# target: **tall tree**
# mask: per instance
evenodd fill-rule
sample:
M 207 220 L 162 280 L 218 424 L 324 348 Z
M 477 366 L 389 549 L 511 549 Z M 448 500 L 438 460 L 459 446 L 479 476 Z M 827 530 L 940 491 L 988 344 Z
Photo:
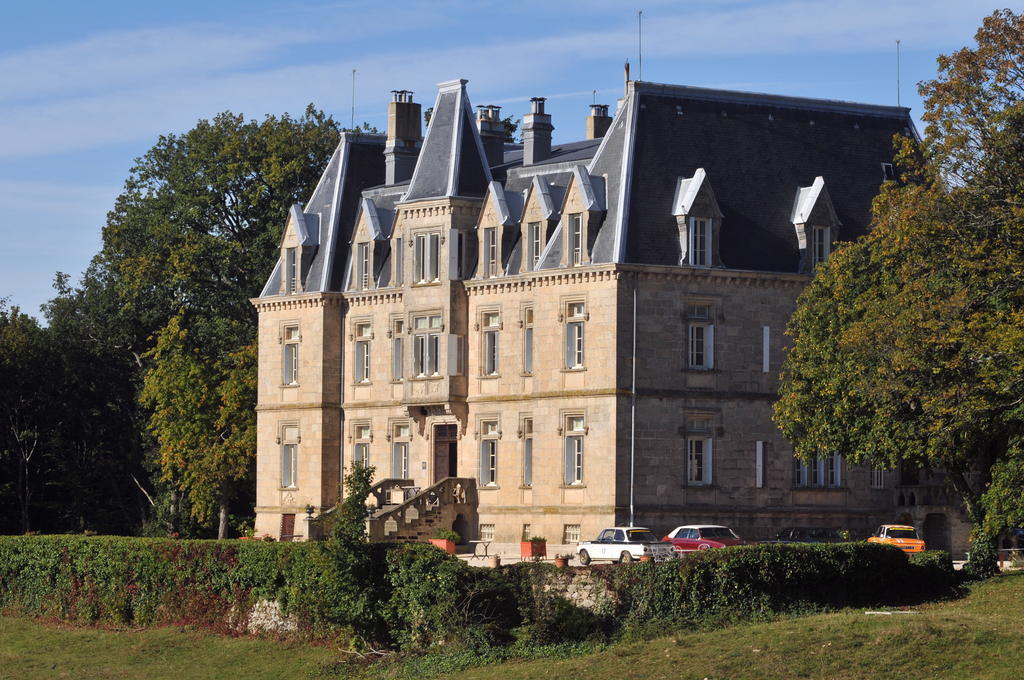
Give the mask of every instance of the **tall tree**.
M 181 135 L 165 135 L 134 165 L 103 232 L 103 248 L 93 265 L 107 274 L 126 320 L 127 349 L 137 357 L 144 372 L 143 403 L 153 411 L 148 426 L 157 443 L 162 479 L 188 495 L 193 514 L 209 526 L 217 519 L 218 535 L 225 535 L 228 505 L 241 480 L 251 477 L 254 450 L 255 363 L 252 346 L 255 338 L 256 314 L 248 299 L 259 291 L 274 264 L 287 208 L 308 196 L 339 140 L 336 122 L 310 106 L 301 118 L 267 116 L 262 122 L 246 121 L 243 116 L 225 112 Z
M 919 146 L 909 139 L 897 139 L 902 181 L 887 183 L 874 203 L 874 230 L 860 242 L 840 249 L 818 272 L 802 296 L 788 329 L 795 343 L 786 360 L 775 418 L 801 457 L 811 458 L 824 451 L 840 451 L 851 461 L 891 467 L 901 463 L 942 468 L 961 498 L 975 528 L 971 569 L 981 575 L 994 569 L 993 537 L 1013 517 L 1020 517 L 1024 418 L 1024 110 L 1024 18 L 1005 9 L 986 18 L 976 37 L 977 45 L 939 59 L 939 77 L 919 86 L 925 101 L 926 140 Z

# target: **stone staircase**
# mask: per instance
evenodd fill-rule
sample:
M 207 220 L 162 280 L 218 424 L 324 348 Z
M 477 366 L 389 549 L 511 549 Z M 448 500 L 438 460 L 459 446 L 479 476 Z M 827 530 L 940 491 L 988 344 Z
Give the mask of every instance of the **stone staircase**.
M 420 542 L 426 541 L 439 529 L 452 529 L 460 534 L 463 542 L 474 539 L 478 524 L 476 483 L 474 479 L 449 477 L 421 490 L 411 489 L 412 480 L 384 479 L 372 488 L 371 495 L 376 502 L 376 509 L 366 520 L 367 534 L 371 541 Z

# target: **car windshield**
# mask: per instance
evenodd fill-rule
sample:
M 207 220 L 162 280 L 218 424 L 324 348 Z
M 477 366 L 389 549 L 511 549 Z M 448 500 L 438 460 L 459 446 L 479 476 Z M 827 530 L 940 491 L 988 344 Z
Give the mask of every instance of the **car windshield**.
M 731 529 L 724 527 L 712 527 L 708 528 L 704 528 L 700 529 L 701 538 L 728 538 L 726 539 L 739 538 L 732 531 Z
M 659 540 L 650 530 L 644 529 L 632 529 L 627 531 L 628 541 L 631 542 L 658 542 Z
M 898 529 L 890 528 L 888 531 L 888 538 L 909 539 L 916 539 L 919 538 L 915 529 Z

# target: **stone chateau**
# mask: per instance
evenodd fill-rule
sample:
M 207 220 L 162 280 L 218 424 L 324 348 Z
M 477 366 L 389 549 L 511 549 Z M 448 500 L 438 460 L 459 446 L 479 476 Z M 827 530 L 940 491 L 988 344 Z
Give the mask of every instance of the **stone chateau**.
M 471 106 L 464 79 L 440 84 L 424 135 L 421 106 L 408 91 L 396 91 L 388 109 L 388 135 L 345 133 L 307 205 L 291 207 L 277 265 L 259 297 L 259 360 L 257 533 L 302 541 L 316 528 L 309 520 L 336 503 L 344 470 L 355 463 L 375 466 L 377 485 L 368 526 L 375 539 L 419 539 L 438 526 L 453 527 L 466 539 L 511 543 L 535 535 L 559 545 L 593 538 L 602 527 L 632 523 L 663 533 L 682 523 L 726 523 L 745 537 L 764 540 L 787 526 L 829 526 L 862 536 L 884 522 L 913 521 L 934 548 L 964 544 L 964 526 L 939 480 L 851 465 L 835 454 L 801 465 L 770 419 L 786 342 L 784 329 L 802 287 L 839 242 L 865 234 L 879 184 L 890 177 L 893 134 L 915 135 L 909 109 L 629 81 L 613 116 L 603 104 L 590 106 L 584 141 L 553 144 L 554 123 L 539 96 L 522 116 L 522 144 L 508 144 L 498 106 Z

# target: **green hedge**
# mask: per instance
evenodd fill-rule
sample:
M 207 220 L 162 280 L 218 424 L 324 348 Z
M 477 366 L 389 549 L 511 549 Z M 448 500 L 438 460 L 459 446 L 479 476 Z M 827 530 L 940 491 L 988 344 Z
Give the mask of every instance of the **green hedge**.
M 38 616 L 50 616 L 70 621 L 141 625 L 194 624 L 226 631 L 245 630 L 248 608 L 259 599 L 278 600 L 287 613 L 293 613 L 310 628 L 326 624 L 315 600 L 309 596 L 319 575 L 309 545 L 244 541 L 211 541 L 108 537 L 58 536 L 17 536 L 0 538 L 0 607 Z
M 360 546 L 358 560 L 331 543 L 269 543 L 250 541 L 200 541 L 106 537 L 48 536 L 40 537 L 0 537 L 0 608 L 84 623 L 101 622 L 136 625 L 193 624 L 227 632 L 246 631 L 251 606 L 260 599 L 278 600 L 286 614 L 295 614 L 304 635 L 320 637 L 348 632 L 367 642 L 414 650 L 454 643 L 483 646 L 605 640 L 624 634 L 637 636 L 735 620 L 755 620 L 789 612 L 860 606 L 903 604 L 947 595 L 955 581 L 948 553 L 928 552 L 909 559 L 895 547 L 864 543 L 798 546 L 774 544 L 702 551 L 677 561 L 559 570 L 549 564 L 523 563 L 497 569 L 475 568 L 426 544 L 379 544 Z M 585 609 L 565 597 L 571 579 L 577 591 L 587 577 L 599 592 Z

